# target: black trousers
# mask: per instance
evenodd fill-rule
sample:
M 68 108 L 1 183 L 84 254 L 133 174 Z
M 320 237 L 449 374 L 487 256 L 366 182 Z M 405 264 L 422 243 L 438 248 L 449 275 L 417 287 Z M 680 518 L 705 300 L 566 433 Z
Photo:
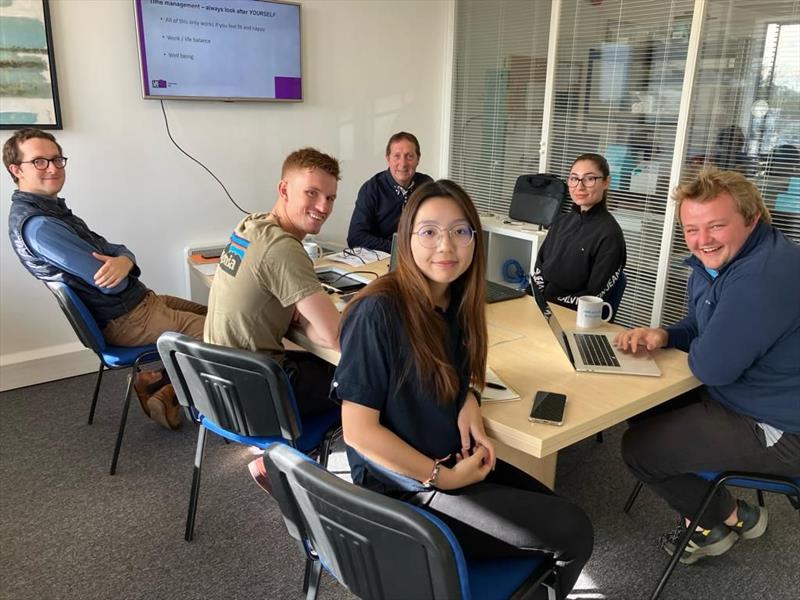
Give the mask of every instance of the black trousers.
M 323 412 L 335 407 L 335 403 L 329 398 L 330 388 L 334 373 L 335 367 L 324 360 L 308 352 L 298 351 L 287 351 L 283 366 L 292 385 L 299 411 L 302 416 L 308 416 Z
M 691 517 L 699 507 L 712 484 L 692 473 L 700 471 L 740 470 L 775 475 L 800 476 L 800 435 L 784 433 L 776 444 L 767 448 L 764 432 L 754 419 L 729 410 L 710 398 L 704 388 L 700 388 L 699 401 L 672 410 L 651 415 L 632 424 L 622 438 L 622 455 L 628 467 L 637 478 L 649 486 L 675 510 L 685 517 Z M 700 522 L 704 528 L 710 528 L 723 522 L 733 512 L 735 500 L 727 489 L 722 486 L 716 493 Z
M 428 509 L 448 524 L 458 540 L 466 557 L 473 559 L 485 559 L 517 556 L 533 552 L 544 553 L 554 557 L 560 565 L 560 585 L 564 598 L 573 587 L 591 554 L 593 546 L 593 530 L 590 520 L 583 510 L 569 500 L 558 496 L 532 477 L 510 465 L 498 460 L 495 469 L 484 481 L 458 490 L 409 493 L 403 499 Z

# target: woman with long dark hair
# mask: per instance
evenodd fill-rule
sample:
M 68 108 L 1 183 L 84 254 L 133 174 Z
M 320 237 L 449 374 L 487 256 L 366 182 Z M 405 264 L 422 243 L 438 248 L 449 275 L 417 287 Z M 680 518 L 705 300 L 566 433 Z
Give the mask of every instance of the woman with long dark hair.
M 494 558 L 540 551 L 554 556 L 562 563 L 561 584 L 564 595 L 572 588 L 593 547 L 592 526 L 582 509 L 555 494 L 533 478 L 496 458 L 494 447 L 484 431 L 478 398 L 470 383 L 481 389 L 485 379 L 487 336 L 484 295 L 485 269 L 480 221 L 472 201 L 456 183 L 442 180 L 425 184 L 413 193 L 399 221 L 397 269 L 369 285 L 350 303 L 343 318 L 340 338 L 341 359 L 332 384 L 342 404 L 343 430 L 354 483 L 411 502 L 435 513 L 451 527 L 468 558 Z
M 600 154 L 588 153 L 575 158 L 566 181 L 573 204 L 570 212 L 560 214 L 550 228 L 538 253 L 533 274 L 533 281 L 549 300 L 570 308 L 576 308 L 578 297 L 585 295 L 598 296 L 607 300 L 626 263 L 626 244 L 621 228 L 606 206 L 607 192 L 610 182 L 610 172 L 608 162 Z

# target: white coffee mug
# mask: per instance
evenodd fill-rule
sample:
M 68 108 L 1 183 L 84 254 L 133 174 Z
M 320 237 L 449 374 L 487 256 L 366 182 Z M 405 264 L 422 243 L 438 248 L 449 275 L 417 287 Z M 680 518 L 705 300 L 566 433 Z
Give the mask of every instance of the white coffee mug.
M 611 306 L 608 302 L 604 302 L 601 297 L 591 296 L 582 296 L 578 298 L 577 319 L 576 323 L 578 328 L 585 329 L 589 329 L 599 327 L 602 323 L 610 321 L 613 315 L 613 310 Z M 608 314 L 604 319 L 603 312 L 604 307 L 608 307 Z
M 323 252 L 321 247 L 318 243 L 309 241 L 310 242 L 304 242 L 303 245 L 306 252 L 313 262 L 317 260 L 317 259 L 321 258 Z

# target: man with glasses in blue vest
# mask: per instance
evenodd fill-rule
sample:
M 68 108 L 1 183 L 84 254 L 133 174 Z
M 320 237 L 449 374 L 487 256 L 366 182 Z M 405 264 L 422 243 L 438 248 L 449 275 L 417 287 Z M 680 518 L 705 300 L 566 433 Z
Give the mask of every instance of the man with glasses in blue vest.
M 156 294 L 139 280 L 140 272 L 134 254 L 123 245 L 110 243 L 92 230 L 68 208 L 63 198 L 58 196 L 64 185 L 67 160 L 53 135 L 37 129 L 20 129 L 3 146 L 3 161 L 18 189 L 13 192 L 9 219 L 9 236 L 14 250 L 25 268 L 39 280 L 65 283 L 77 293 L 97 322 L 108 344 L 119 346 L 137 346 L 153 344 L 164 331 L 178 331 L 201 340 L 207 307 L 175 297 Z M 163 370 L 138 372 L 134 380 L 134 388 L 146 415 L 166 428 L 176 429 L 181 425 L 182 414 L 173 388 Z

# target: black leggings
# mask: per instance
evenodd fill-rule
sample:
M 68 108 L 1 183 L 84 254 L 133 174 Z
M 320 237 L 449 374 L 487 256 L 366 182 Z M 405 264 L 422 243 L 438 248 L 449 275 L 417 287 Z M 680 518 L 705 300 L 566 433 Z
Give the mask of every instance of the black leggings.
M 458 490 L 411 493 L 403 499 L 429 510 L 440 518 L 451 528 L 467 558 L 484 559 L 524 555 L 533 551 L 553 556 L 559 562 L 561 594 L 565 597 L 574 585 L 593 549 L 593 529 L 589 519 L 582 509 L 568 500 L 558 496 L 538 481 L 513 466 L 498 460 L 494 471 L 482 482 Z
M 712 484 L 692 473 L 701 471 L 740 470 L 766 474 L 796 476 L 800 475 L 800 435 L 784 433 L 778 442 L 771 447 L 766 446 L 764 432 L 754 419 L 729 410 L 710 398 L 704 388 L 700 388 L 700 401 L 660 414 L 656 414 L 635 423 L 625 433 L 622 440 L 622 456 L 629 468 L 638 479 L 648 485 L 674 509 L 685 517 L 692 518 Z M 719 488 L 700 522 L 704 528 L 710 528 L 723 522 L 732 513 L 736 501 L 724 486 Z
M 303 416 L 311 416 L 334 408 L 336 404 L 328 397 L 335 367 L 326 361 L 308 352 L 298 351 L 287 351 L 282 367 L 287 374 L 292 386 L 299 412 Z

